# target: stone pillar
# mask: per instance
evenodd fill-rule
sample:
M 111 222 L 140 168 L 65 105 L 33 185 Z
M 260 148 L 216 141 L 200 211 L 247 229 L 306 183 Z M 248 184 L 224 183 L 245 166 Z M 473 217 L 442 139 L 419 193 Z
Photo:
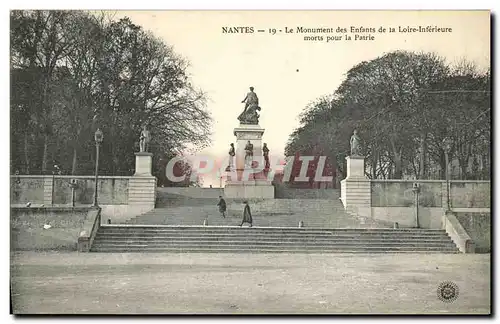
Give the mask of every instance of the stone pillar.
M 235 158 L 235 171 L 227 173 L 228 177 L 224 189 L 224 195 L 228 198 L 235 198 L 248 199 L 252 198 L 267 199 L 274 199 L 274 188 L 262 170 L 256 173 L 247 165 L 245 165 L 245 147 L 249 140 L 253 145 L 253 161 L 257 162 L 259 170 L 264 168 L 264 160 L 262 152 L 262 137 L 265 130 L 258 125 L 241 125 L 233 130 L 236 137 Z
M 235 162 L 237 170 L 245 170 L 245 147 L 249 140 L 253 145 L 253 155 L 254 161 L 263 162 L 262 149 L 262 137 L 265 130 L 258 125 L 240 125 L 240 127 L 234 129 L 234 134 L 236 137 L 236 149 Z
M 44 184 L 43 189 L 44 187 L 43 198 L 43 204 L 46 206 L 51 206 L 55 197 L 53 197 L 54 193 L 54 188 L 55 184 L 54 177 L 52 176 L 44 176 L 43 180 Z
M 361 156 L 348 156 L 347 158 L 346 156 L 347 166 L 347 175 L 346 179 L 354 178 L 359 179 L 367 179 L 365 175 L 364 168 L 364 160 L 365 158 Z
M 151 172 L 152 168 L 152 158 L 153 154 L 152 153 L 144 152 L 137 152 L 136 154 L 135 152 L 136 158 L 136 165 L 135 172 L 134 176 L 152 176 Z
M 152 153 L 144 152 L 135 153 L 136 157 L 136 165 L 135 174 L 129 179 L 128 194 L 128 204 L 132 214 L 138 215 L 151 210 L 155 208 L 156 192 L 156 178 L 152 176 L 151 169 L 152 171 Z
M 351 157 L 346 157 L 347 163 L 347 178 L 341 181 L 341 199 L 345 209 L 359 216 L 371 218 L 371 184 L 370 179 L 367 178 L 364 173 L 364 157 L 360 156 L 353 156 Z
M 151 177 L 134 176 L 129 179 L 128 196 L 128 205 L 147 205 L 153 209 L 155 204 L 155 196 L 156 182 L 156 178 L 151 176 Z

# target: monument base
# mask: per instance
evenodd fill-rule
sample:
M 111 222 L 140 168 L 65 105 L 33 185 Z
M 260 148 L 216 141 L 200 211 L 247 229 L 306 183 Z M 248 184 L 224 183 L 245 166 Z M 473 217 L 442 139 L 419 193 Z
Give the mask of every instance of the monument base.
M 135 172 L 134 176 L 152 176 L 151 169 L 152 171 L 152 158 L 153 154 L 152 153 L 144 152 L 137 152 L 136 154 L 135 152 L 136 158 L 136 165 Z
M 238 181 L 228 180 L 225 185 L 224 190 L 224 194 L 226 198 L 233 199 L 275 199 L 275 192 L 274 187 L 269 180 L 265 179 L 249 179 L 244 181 Z
M 364 165 L 365 157 L 361 156 L 348 156 L 347 158 L 346 156 L 347 166 L 347 173 L 346 180 L 351 179 L 368 179 L 365 175 L 365 170 Z

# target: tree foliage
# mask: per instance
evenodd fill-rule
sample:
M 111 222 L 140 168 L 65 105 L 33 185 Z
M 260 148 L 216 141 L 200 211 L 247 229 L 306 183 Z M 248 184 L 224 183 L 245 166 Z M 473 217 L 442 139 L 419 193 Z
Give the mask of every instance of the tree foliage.
M 95 160 L 94 133 L 98 127 L 105 133 L 101 151 L 101 173 L 112 175 L 130 175 L 134 167 L 134 152 L 138 151 L 139 136 L 143 124 L 148 125 L 153 138 L 149 149 L 154 154 L 155 166 L 160 165 L 159 159 L 175 157 L 188 147 L 202 148 L 209 143 L 211 117 L 205 109 L 206 103 L 205 94 L 192 86 L 187 70 L 189 63 L 174 52 L 172 48 L 126 18 L 115 21 L 105 14 L 91 14 L 79 11 L 11 11 L 11 126 L 12 130 L 11 151 L 13 168 L 23 173 L 50 173 L 52 163 L 58 164 L 66 174 L 92 174 Z
M 417 178 L 444 177 L 445 162 L 443 144 L 444 138 L 450 138 L 453 144 L 449 153 L 450 159 L 457 162 L 460 170 L 456 175 L 461 178 L 489 178 L 490 158 L 490 73 L 481 71 L 472 63 L 464 61 L 450 67 L 444 59 L 432 53 L 419 53 L 396 51 L 367 62 L 362 62 L 350 69 L 341 85 L 329 96 L 318 99 L 307 107 L 301 116 L 301 126 L 291 134 L 284 154 L 290 156 L 297 154 L 310 154 L 312 146 L 336 162 L 337 174 L 345 176 L 344 163 L 349 151 L 349 139 L 354 129 L 358 130 L 363 141 L 363 152 L 366 157 L 367 175 L 372 178 Z

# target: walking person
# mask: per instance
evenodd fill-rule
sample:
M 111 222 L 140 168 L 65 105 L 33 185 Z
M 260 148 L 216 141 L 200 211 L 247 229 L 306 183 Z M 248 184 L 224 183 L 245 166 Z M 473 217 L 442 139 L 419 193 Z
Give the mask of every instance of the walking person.
M 252 217 L 250 209 L 248 202 L 249 201 L 244 201 L 245 207 L 244 206 L 243 218 L 242 222 L 239 226 L 241 227 L 244 223 L 248 223 L 250 224 L 249 227 L 252 227 Z
M 219 211 L 222 215 L 223 218 L 225 218 L 225 214 L 227 206 L 225 200 L 221 197 L 223 196 L 219 196 L 219 200 L 220 199 L 217 205 L 219 207 Z

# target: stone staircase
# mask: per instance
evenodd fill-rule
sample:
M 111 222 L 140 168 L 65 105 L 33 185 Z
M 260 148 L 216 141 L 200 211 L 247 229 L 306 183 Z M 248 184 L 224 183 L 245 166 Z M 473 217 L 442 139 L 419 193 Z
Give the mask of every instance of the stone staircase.
M 391 227 L 391 224 L 383 223 L 368 219 L 358 218 L 346 212 L 338 197 L 338 190 L 315 190 L 299 189 L 288 194 L 293 198 L 282 199 L 254 200 L 249 201 L 255 226 L 264 227 L 298 227 L 299 222 L 302 222 L 304 227 L 311 228 L 382 228 Z M 156 209 L 128 220 L 125 224 L 160 225 L 190 225 L 231 226 L 240 225 L 243 209 L 242 201 L 226 199 L 227 207 L 226 217 L 222 218 L 216 205 L 218 201 L 217 195 L 208 198 L 204 197 L 192 197 L 184 195 L 177 195 L 159 191 Z
M 371 227 L 375 228 L 390 227 L 390 225 L 366 219 L 360 219 L 348 214 L 338 200 L 314 199 L 301 200 L 297 199 L 281 199 L 277 200 L 249 201 L 255 226 L 266 227 L 297 227 L 301 220 L 304 227 L 323 228 L 348 228 Z M 125 224 L 162 225 L 203 225 L 206 220 L 207 225 L 216 226 L 224 226 L 239 225 L 242 219 L 243 203 L 227 201 L 228 207 L 225 219 L 221 216 L 216 205 L 217 201 L 211 200 L 209 205 L 176 206 L 158 208 L 129 220 Z
M 266 252 L 309 253 L 458 253 L 458 249 L 447 234 L 442 230 L 410 229 L 331 229 L 235 227 L 187 226 L 135 225 L 105 225 L 99 229 L 91 249 L 94 252 L 215 252 L 222 253 L 226 252 L 235 253 L 245 252 L 262 253 Z
M 336 190 L 298 190 L 289 192 L 287 198 L 249 201 L 253 218 L 253 227 L 239 227 L 242 218 L 243 206 L 242 201 L 226 200 L 228 207 L 226 217 L 222 218 L 216 205 L 218 201 L 218 191 L 205 191 L 198 189 L 192 191 L 186 190 L 177 192 L 173 189 L 158 190 L 156 209 L 128 220 L 126 224 L 102 225 L 98 231 L 90 251 L 100 252 L 256 252 L 341 253 L 382 253 L 386 252 L 403 253 L 457 253 L 458 249 L 444 230 L 412 229 L 392 229 L 391 225 L 357 217 L 345 211 Z M 301 220 L 303 227 L 297 227 Z

